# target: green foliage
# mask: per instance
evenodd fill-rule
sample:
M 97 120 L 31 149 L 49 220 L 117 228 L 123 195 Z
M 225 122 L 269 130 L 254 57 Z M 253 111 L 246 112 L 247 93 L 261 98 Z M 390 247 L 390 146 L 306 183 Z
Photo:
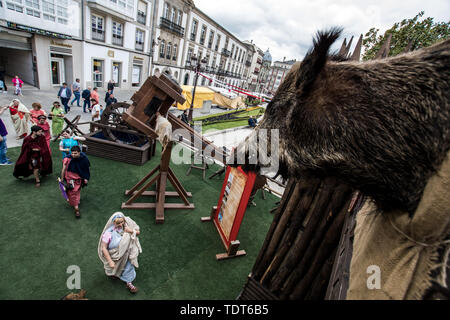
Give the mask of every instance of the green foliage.
M 380 29 L 372 28 L 364 35 L 363 44 L 365 51 L 363 57 L 365 61 L 373 59 L 376 55 L 390 34 L 392 34 L 389 56 L 394 56 L 404 52 L 407 46 L 411 43 L 411 51 L 431 45 L 442 39 L 447 39 L 450 34 L 450 22 L 443 22 L 435 23 L 431 17 L 421 19 L 424 15 L 424 11 L 420 11 L 413 19 L 403 19 L 400 23 L 396 23 L 382 35 L 377 34 Z

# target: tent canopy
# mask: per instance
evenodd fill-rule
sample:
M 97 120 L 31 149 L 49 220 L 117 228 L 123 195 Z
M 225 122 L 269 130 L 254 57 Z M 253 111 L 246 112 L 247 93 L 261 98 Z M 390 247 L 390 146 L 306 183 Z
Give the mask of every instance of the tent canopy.
M 216 92 L 207 87 L 203 86 L 197 86 L 195 94 L 194 104 L 193 108 L 202 108 L 204 100 L 211 100 L 213 104 L 228 108 L 235 108 L 240 107 L 246 105 L 242 102 L 242 98 L 238 96 L 234 99 L 230 99 L 223 95 L 218 92 Z M 192 92 L 193 86 L 182 85 L 181 87 L 183 91 L 182 93 L 186 100 L 184 104 L 178 104 L 176 105 L 179 110 L 184 110 L 189 109 L 191 104 L 192 98 Z

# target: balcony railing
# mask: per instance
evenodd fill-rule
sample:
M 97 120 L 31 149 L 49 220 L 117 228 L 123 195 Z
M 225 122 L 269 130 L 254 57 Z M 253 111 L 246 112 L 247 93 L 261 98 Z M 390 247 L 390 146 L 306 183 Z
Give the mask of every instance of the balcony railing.
M 222 53 L 224 56 L 229 57 L 231 55 L 231 51 L 227 50 L 228 49 L 223 48 Z
M 136 42 L 135 45 L 135 49 L 139 51 L 144 51 L 144 43 Z
M 146 14 L 144 12 L 140 11 L 138 11 L 137 16 L 137 22 L 142 24 L 145 25 L 146 25 Z
M 195 41 L 196 37 L 196 33 L 191 33 L 190 35 L 190 39 L 191 41 Z
M 105 35 L 104 31 L 99 29 L 94 29 L 93 27 L 92 32 L 92 39 L 94 40 L 101 41 L 105 41 Z
M 168 19 L 161 17 L 160 20 L 160 28 L 164 29 L 180 37 L 184 37 L 184 28 L 173 22 Z
M 246 66 L 249 67 L 251 66 L 251 61 L 249 60 L 248 59 L 245 63 Z
M 112 44 L 120 46 L 123 46 L 123 36 L 118 35 L 114 35 L 113 33 L 112 40 Z
M 200 44 L 203 45 L 204 45 L 205 39 L 206 38 L 202 37 L 200 39 Z

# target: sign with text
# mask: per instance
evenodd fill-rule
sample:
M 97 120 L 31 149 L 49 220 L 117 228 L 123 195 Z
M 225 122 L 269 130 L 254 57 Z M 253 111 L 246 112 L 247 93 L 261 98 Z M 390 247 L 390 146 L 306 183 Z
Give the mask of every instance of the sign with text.
M 256 178 L 256 174 L 252 172 L 245 173 L 241 167 L 227 167 L 225 178 L 220 195 L 218 204 L 214 216 L 213 220 L 225 246 L 228 249 L 232 241 L 236 240 L 243 217 L 245 213 L 251 192 Z

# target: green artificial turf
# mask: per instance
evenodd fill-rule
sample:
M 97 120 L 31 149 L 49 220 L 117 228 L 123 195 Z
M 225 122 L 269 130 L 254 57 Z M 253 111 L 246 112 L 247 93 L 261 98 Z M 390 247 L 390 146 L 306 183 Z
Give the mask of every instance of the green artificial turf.
M 56 143 L 52 142 L 53 160 L 53 174 L 42 179 L 41 188 L 35 188 L 32 176 L 21 181 L 12 176 L 13 166 L 0 166 L 0 210 L 2 219 L 0 233 L 1 252 L 0 269 L 3 274 L 0 284 L 0 299 L 59 299 L 71 291 L 65 286 L 70 274 L 65 272 L 70 265 L 79 266 L 81 271 L 81 287 L 87 290 L 87 299 L 235 299 L 242 288 L 259 252 L 273 218 L 269 211 L 279 199 L 270 194 L 264 201 L 259 192 L 255 199 L 257 206 L 248 208 L 237 238 L 248 255 L 217 262 L 215 255 L 226 251 L 212 222 L 201 223 L 200 218 L 209 215 L 211 207 L 216 205 L 224 176 L 202 180 L 202 171 L 193 169 L 190 175 L 186 176 L 188 165 L 171 165 L 173 170 L 187 191 L 192 192 L 195 210 L 165 210 L 165 224 L 155 224 L 155 210 L 120 210 L 121 205 L 127 198 L 124 193 L 159 163 L 160 145 L 155 157 L 143 166 L 136 166 L 97 157 L 89 156 L 91 164 L 91 179 L 88 186 L 82 190 L 80 207 L 82 218 L 78 220 L 74 217 L 73 209 L 63 200 L 56 181 L 61 169 L 61 156 Z M 134 284 L 140 288 L 136 295 L 130 294 L 122 281 L 107 278 L 97 254 L 98 241 L 105 224 L 115 211 L 122 211 L 136 221 L 141 229 L 140 241 L 143 251 L 138 258 L 139 266 Z M 9 148 L 7 154 L 13 162 L 18 158 L 21 148 Z M 213 165 L 208 171 L 207 177 L 219 168 Z
M 248 116 L 258 116 L 264 113 L 264 108 L 259 107 L 249 111 L 243 112 L 238 114 L 237 117 L 242 117 L 242 120 L 226 120 L 219 122 L 208 124 L 202 124 L 202 132 L 210 131 L 215 130 L 222 130 L 248 125 Z M 236 112 L 235 110 L 233 111 L 229 111 L 201 117 L 195 118 L 194 117 L 193 121 L 205 120 L 209 118 Z

